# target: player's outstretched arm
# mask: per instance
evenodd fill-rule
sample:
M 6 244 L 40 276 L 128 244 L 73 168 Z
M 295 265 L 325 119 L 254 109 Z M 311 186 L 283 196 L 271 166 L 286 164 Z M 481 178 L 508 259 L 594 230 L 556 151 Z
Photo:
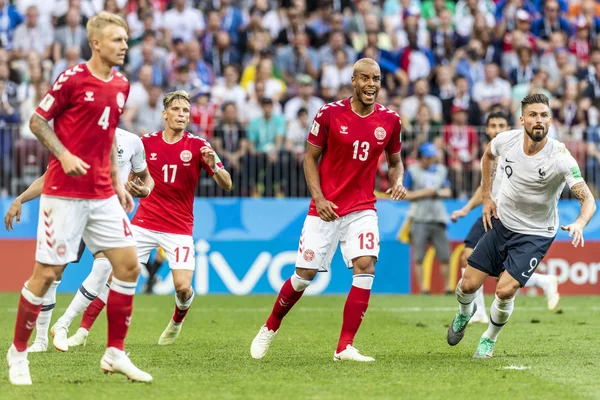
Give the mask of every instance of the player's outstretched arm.
M 221 189 L 228 191 L 230 191 L 233 189 L 233 185 L 232 180 L 230 175 L 226 169 L 217 164 L 221 162 L 213 149 L 207 146 L 200 149 L 205 164 L 211 169 L 213 173 L 212 177 Z
M 589 188 L 585 182 L 581 182 L 572 186 L 571 190 L 575 197 L 580 201 L 581 205 L 580 215 L 574 223 L 566 226 L 561 226 L 562 230 L 569 231 L 569 237 L 572 237 L 572 243 L 575 248 L 581 243 L 581 247 L 584 247 L 583 229 L 589 222 L 593 216 L 596 210 L 595 200 Z
M 20 223 L 20 219 L 22 207 L 22 203 L 23 204 L 27 202 L 40 196 L 42 192 L 43 186 L 45 179 L 45 173 L 38 178 L 20 195 L 14 199 L 10 207 L 5 216 L 4 222 L 6 230 L 9 231 L 14 229 L 13 221 L 16 217 L 16 223 Z
M 492 228 L 492 217 L 498 218 L 495 204 L 491 197 L 492 177 L 493 167 L 496 157 L 492 153 L 491 148 L 493 140 L 488 144 L 482 159 L 482 185 L 481 185 L 483 205 L 483 223 L 485 231 Z
M 401 200 L 405 198 L 407 194 L 406 187 L 405 189 L 403 185 L 404 175 L 404 168 L 401 157 L 401 153 L 391 154 L 386 152 L 386 156 L 388 164 L 388 179 L 392 186 L 385 192 L 390 195 L 391 200 Z
M 85 175 L 90 166 L 78 157 L 69 152 L 60 141 L 53 130 L 50 126 L 49 123 L 38 115 L 34 113 L 30 120 L 30 128 L 36 137 L 59 161 L 65 173 L 71 176 L 78 176 Z
M 340 217 L 333 210 L 339 208 L 333 203 L 325 199 L 320 186 L 320 180 L 318 168 L 318 161 L 322 153 L 323 149 L 308 142 L 304 162 L 304 169 L 306 181 L 310 191 L 320 218 L 327 222 L 335 220 Z

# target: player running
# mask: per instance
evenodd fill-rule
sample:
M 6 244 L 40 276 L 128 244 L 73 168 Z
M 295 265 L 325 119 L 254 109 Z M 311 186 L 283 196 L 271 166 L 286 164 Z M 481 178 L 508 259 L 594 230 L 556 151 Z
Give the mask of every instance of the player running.
M 70 323 L 96 299 L 105 305 L 109 289 L 107 282 L 112 269 L 109 261 L 102 252 L 95 253 L 91 272 L 83 282 L 71 303 L 64 314 L 55 324 L 52 329 L 54 337 L 53 345 L 60 351 L 68 351 L 68 344 L 66 336 Z M 133 133 L 117 128 L 115 133 L 118 151 L 119 175 L 122 182 L 126 182 L 125 186 L 135 197 L 148 197 L 154 183 L 147 169 L 143 146 L 139 137 Z M 36 337 L 33 343 L 28 349 L 29 353 L 47 351 L 48 343 L 48 330 L 52 314 L 56 301 L 56 291 L 62 276 L 61 272 L 45 294 L 40 313 L 36 322 Z M 20 221 L 21 208 L 23 204 L 41 195 L 46 173 L 39 178 L 26 190 L 14 200 L 5 217 L 5 226 L 7 230 L 13 229 L 13 220 Z M 142 181 L 142 185 L 127 181 L 131 172 Z M 78 263 L 85 249 L 85 244 L 82 240 L 78 253 L 77 258 L 73 263 Z M 83 329 L 75 336 L 84 343 L 87 336 L 87 330 Z
M 476 310 L 474 297 L 488 275 L 499 277 L 496 289 L 496 296 L 490 311 L 490 322 L 479 343 L 473 358 L 491 358 L 500 331 L 509 319 L 514 307 L 514 298 L 519 288 L 525 285 L 547 252 L 554 239 L 559 226 L 558 215 L 558 200 L 566 182 L 581 205 L 580 215 L 575 222 L 560 228 L 568 231 L 575 248 L 584 245 L 583 230 L 594 214 L 596 207 L 593 196 L 581 175 L 578 165 L 563 144 L 556 140 L 547 138 L 551 118 L 548 98 L 542 94 L 531 94 L 522 99 L 522 115 L 520 119 L 524 128 L 501 133 L 488 144 L 482 162 L 483 225 L 486 231 L 469 258 L 465 273 L 457 286 L 456 291 L 460 309 L 449 326 L 447 336 L 448 343 L 454 347 L 463 337 L 468 323 Z M 493 164 L 497 156 L 504 160 L 504 178 L 497 197 L 493 199 L 491 191 Z
M 526 287 L 541 287 L 546 296 L 549 310 L 554 310 L 558 305 L 559 300 L 558 287 L 558 282 L 556 276 L 534 273 L 527 282 Z M 468 259 L 478 242 L 485 232 L 482 219 L 480 216 L 474 223 L 464 241 L 465 247 L 461 256 L 461 265 L 466 266 Z M 486 134 L 490 140 L 494 139 L 499 133 L 509 130 L 508 118 L 503 112 L 495 112 L 488 115 L 486 123 Z M 480 205 L 482 202 L 481 186 L 479 186 L 469 201 L 462 209 L 454 211 L 451 216 L 452 221 L 456 222 L 460 218 L 464 217 L 474 208 Z M 488 323 L 489 321 L 485 308 L 485 301 L 483 291 L 483 286 L 476 293 L 475 303 L 477 306 L 477 310 L 471 319 L 470 323 L 477 322 Z M 492 198 L 495 200 L 499 191 L 504 175 L 504 161 L 501 157 L 496 160 L 496 165 L 493 169 L 492 189 Z
M 194 195 L 202 169 L 206 170 L 223 190 L 232 191 L 232 181 L 230 175 L 224 168 L 220 160 L 208 142 L 186 131 L 190 116 L 190 95 L 183 90 L 167 93 L 163 101 L 165 126 L 163 131 L 144 135 L 142 139 L 145 149 L 150 174 L 155 177 L 155 186 L 151 196 L 141 200 L 138 210 L 132 220 L 133 228 L 138 245 L 138 255 L 142 263 L 146 263 L 152 250 L 159 246 L 166 252 L 168 262 L 171 269 L 176 293 L 175 300 L 176 304 L 175 311 L 167 327 L 159 338 L 158 344 L 165 345 L 174 343 L 179 335 L 186 314 L 193 301 L 194 293 L 191 285 L 195 266 L 195 248 L 192 235 L 194 220 L 193 209 Z
M 140 270 L 136 252 L 136 245 L 126 213 L 133 209 L 133 200 L 120 181 L 115 136 L 115 131 L 129 92 L 129 83 L 125 77 L 112 68 L 123 64 L 127 48 L 127 24 L 121 17 L 104 11 L 88 20 L 86 30 L 92 53 L 91 59 L 62 73 L 40 103 L 30 122 L 31 130 L 51 154 L 40 202 L 37 241 L 36 262 L 33 273 L 21 292 L 13 341 L 7 355 L 10 383 L 17 385 L 28 385 L 32 384 L 27 357 L 27 344 L 41 309 L 44 295 L 69 262 L 75 261 L 82 237 L 92 253 L 103 252 L 113 267 L 113 278 L 107 302 L 108 336 L 107 348 L 99 364 L 104 371 L 126 375 L 131 380 L 147 382 L 153 378 L 135 366 L 124 351 L 124 343 L 131 320 L 134 294 Z M 54 119 L 54 130 L 48 123 Z
M 334 353 L 334 360 L 375 361 L 372 357 L 361 355 L 352 344 L 368 306 L 380 244 L 374 192 L 375 176 L 379 157 L 385 150 L 389 167 L 388 178 L 393 187 L 388 190 L 393 200 L 403 199 L 407 192 L 402 185 L 404 171 L 400 155 L 401 145 L 401 124 L 399 116 L 394 112 L 375 102 L 381 85 L 381 72 L 378 64 L 373 59 L 363 58 L 354 63 L 352 82 L 354 89 L 353 96 L 347 99 L 327 104 L 320 109 L 309 132 L 304 167 L 307 183 L 313 196 L 300 238 L 295 274 L 284 283 L 276 300 L 271 314 L 252 342 L 250 351 L 253 358 L 259 359 L 264 357 L 285 316 L 299 299 L 319 271 L 327 271 L 339 242 L 346 266 L 353 269 L 353 282 L 344 308 L 342 329 L 337 348 Z

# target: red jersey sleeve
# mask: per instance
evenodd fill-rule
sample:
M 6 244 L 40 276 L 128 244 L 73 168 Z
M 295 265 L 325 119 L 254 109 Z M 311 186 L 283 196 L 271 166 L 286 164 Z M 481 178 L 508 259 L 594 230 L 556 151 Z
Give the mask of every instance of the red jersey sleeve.
M 62 113 L 66 109 L 69 107 L 76 84 L 74 77 L 70 77 L 66 75 L 66 72 L 63 72 L 51 87 L 41 101 L 35 111 L 40 116 L 47 121 L 51 121 Z
M 315 117 L 307 138 L 308 143 L 324 149 L 326 145 L 328 137 L 329 129 L 330 110 L 328 105 L 326 103 L 319 111 Z
M 205 140 L 200 138 L 201 142 L 199 150 L 200 157 L 201 167 L 206 170 L 208 174 L 212 177 L 214 174 L 211 168 L 205 163 L 201 153 L 201 150 L 206 147 L 210 148 L 215 153 L 215 157 L 216 165 L 220 168 L 224 168 L 223 164 L 218 155 L 214 150 L 208 141 Z
M 401 133 L 402 130 L 401 121 L 398 115 L 396 124 L 395 123 L 391 138 L 386 147 L 386 152 L 389 154 L 395 154 L 400 153 L 402 148 Z

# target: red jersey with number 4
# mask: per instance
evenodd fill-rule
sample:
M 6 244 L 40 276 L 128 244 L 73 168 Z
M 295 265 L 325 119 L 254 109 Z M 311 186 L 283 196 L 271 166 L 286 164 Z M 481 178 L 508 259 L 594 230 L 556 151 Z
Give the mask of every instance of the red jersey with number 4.
M 212 148 L 207 141 L 185 131 L 177 142 L 171 143 L 166 142 L 162 136 L 162 131 L 158 132 L 144 135 L 142 140 L 145 150 L 149 173 L 153 177 L 155 185 L 149 197 L 140 199 L 140 205 L 132 220 L 132 224 L 151 230 L 166 233 L 192 235 L 194 219 L 193 208 L 195 192 L 203 167 L 211 177 L 214 173 L 205 163 L 200 150 L 205 147 Z M 222 164 L 216 157 L 218 166 L 222 168 Z
M 110 154 L 116 129 L 129 93 L 130 84 L 122 74 L 114 70 L 110 79 L 105 81 L 93 75 L 84 63 L 63 72 L 41 101 L 35 112 L 46 121 L 54 120 L 54 130 L 59 140 L 70 152 L 90 165 L 86 175 L 78 176 L 69 176 L 64 172 L 58 159 L 51 154 L 42 193 L 47 195 L 70 198 L 93 199 L 104 199 L 114 195 L 111 176 L 111 163 Z
M 375 209 L 376 198 L 374 194 L 375 180 L 379 156 L 385 151 L 391 155 L 401 152 L 401 122 L 398 114 L 382 105 L 375 103 L 373 112 L 366 116 L 361 116 L 353 112 L 349 98 L 337 102 L 326 104 L 319 110 L 308 135 L 308 143 L 322 148 L 323 150 L 319 166 L 319 173 L 321 189 L 325 198 L 339 207 L 333 211 L 340 217 L 356 211 Z M 308 214 L 318 216 L 314 200 L 311 200 Z

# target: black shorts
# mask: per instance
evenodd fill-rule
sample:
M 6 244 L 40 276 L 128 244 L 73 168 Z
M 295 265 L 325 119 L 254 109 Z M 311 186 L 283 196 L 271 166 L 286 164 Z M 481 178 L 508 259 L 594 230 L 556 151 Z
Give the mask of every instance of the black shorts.
M 70 263 L 79 263 L 82 257 L 85 250 L 86 246 L 83 240 L 81 240 L 79 246 L 77 257 L 77 259 Z
M 467 236 L 464 241 L 466 248 L 474 249 L 479 241 L 485 233 L 484 225 L 483 224 L 482 217 L 479 217 L 472 226 Z
M 505 269 L 523 288 L 549 249 L 555 237 L 548 237 L 516 233 L 504 227 L 500 220 L 493 218 L 492 223 L 493 229 L 487 231 L 478 243 L 468 260 L 468 265 L 497 278 Z

